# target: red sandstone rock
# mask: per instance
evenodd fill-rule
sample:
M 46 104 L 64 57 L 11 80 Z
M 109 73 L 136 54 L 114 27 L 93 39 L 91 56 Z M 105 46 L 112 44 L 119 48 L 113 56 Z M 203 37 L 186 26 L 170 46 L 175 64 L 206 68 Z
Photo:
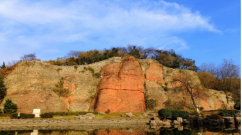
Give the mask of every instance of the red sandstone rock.
M 149 63 L 149 67 L 146 71 L 146 79 L 149 80 L 153 81 L 157 81 L 163 84 L 165 84 L 165 82 L 163 78 L 163 66 L 161 64 L 157 63 Z
M 135 58 L 131 57 L 129 57 L 122 62 L 124 63 L 115 63 L 109 64 L 104 67 L 101 72 L 104 76 L 101 80 L 98 87 L 99 91 L 98 96 L 95 107 L 95 111 L 100 112 L 106 112 L 109 110 L 112 112 L 140 112 L 145 110 L 144 90 L 144 82 L 145 80 L 140 66 L 138 62 Z

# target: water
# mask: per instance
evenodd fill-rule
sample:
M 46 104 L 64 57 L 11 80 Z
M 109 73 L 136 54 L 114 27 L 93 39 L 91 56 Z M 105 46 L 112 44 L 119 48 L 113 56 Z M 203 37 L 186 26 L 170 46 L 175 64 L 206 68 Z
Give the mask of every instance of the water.
M 71 127 L 66 127 L 70 129 L 66 130 L 62 129 L 52 129 L 46 128 L 42 129 L 38 129 L 38 127 L 30 127 L 35 129 L 32 130 L 23 130 L 16 128 L 15 130 L 13 129 L 7 129 L 5 130 L 1 129 L 0 134 L 1 135 L 240 135 L 240 130 L 232 128 L 210 128 L 212 129 L 204 128 L 195 128 L 191 129 L 187 128 L 180 129 L 176 128 L 167 128 L 153 129 L 148 126 L 146 126 L 142 129 L 138 129 L 126 127 L 127 128 L 117 129 L 92 129 L 92 128 L 84 130 L 79 130 L 71 129 Z M 23 129 L 29 129 L 25 127 L 24 127 Z

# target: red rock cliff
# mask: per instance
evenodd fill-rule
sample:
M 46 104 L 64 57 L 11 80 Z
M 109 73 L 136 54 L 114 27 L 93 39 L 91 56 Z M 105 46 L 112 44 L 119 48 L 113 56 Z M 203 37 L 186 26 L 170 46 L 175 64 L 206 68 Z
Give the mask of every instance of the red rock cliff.
M 103 68 L 101 72 L 103 76 L 103 77 L 100 82 L 98 88 L 99 91 L 97 100 L 95 106 L 95 111 L 98 112 L 107 112 L 109 108 L 110 112 L 141 112 L 145 110 L 144 88 L 144 84 L 145 80 L 143 73 L 140 66 L 138 62 L 135 58 L 131 57 L 125 59 L 122 63 L 112 63 L 107 65 Z

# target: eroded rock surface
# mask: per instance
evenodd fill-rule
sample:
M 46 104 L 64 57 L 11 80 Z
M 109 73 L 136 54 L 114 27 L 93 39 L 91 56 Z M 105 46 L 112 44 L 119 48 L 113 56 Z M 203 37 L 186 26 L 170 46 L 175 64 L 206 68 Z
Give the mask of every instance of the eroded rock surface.
M 163 65 L 162 65 L 158 63 L 151 63 L 150 62 L 149 67 L 146 71 L 146 78 L 147 80 L 156 81 L 160 83 L 165 84 L 165 82 L 163 78 Z
M 104 67 L 101 72 L 103 74 L 103 78 L 102 78 L 98 87 L 99 92 L 95 107 L 95 111 L 100 112 L 106 112 L 110 109 L 110 112 L 140 112 L 145 110 L 144 88 L 144 84 L 145 80 L 143 73 L 140 66 L 138 62 L 135 58 L 131 57 L 125 59 L 122 63 L 115 63 L 109 64 Z

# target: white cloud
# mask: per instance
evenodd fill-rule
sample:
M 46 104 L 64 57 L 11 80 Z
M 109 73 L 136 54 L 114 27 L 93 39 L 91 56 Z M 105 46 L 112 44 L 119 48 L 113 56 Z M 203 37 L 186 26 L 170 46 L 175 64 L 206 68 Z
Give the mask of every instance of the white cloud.
M 83 0 L 74 0 L 70 1 L 58 0 L 45 0 L 34 2 L 30 0 L 2 0 L 0 3 L 0 44 L 11 44 L 11 46 L 20 46 L 20 52 L 33 51 L 44 48 L 48 49 L 50 45 L 52 47 L 49 49 L 58 48 L 58 44 L 65 44 L 76 42 L 76 43 L 89 44 L 94 47 L 98 47 L 97 45 L 103 44 L 103 47 L 109 47 L 119 45 L 125 45 L 129 43 L 146 46 L 151 45 L 155 45 L 161 47 L 161 48 L 174 47 L 173 49 L 187 49 L 188 47 L 187 42 L 178 37 L 172 36 L 172 34 L 190 30 L 202 29 L 206 31 L 219 32 L 214 26 L 209 23 L 209 17 L 204 17 L 197 12 L 193 12 L 187 8 L 175 3 L 170 3 L 163 1 L 154 2 L 147 0 L 138 1 L 124 0 L 107 0 L 109 1 L 91 0 L 87 1 Z

